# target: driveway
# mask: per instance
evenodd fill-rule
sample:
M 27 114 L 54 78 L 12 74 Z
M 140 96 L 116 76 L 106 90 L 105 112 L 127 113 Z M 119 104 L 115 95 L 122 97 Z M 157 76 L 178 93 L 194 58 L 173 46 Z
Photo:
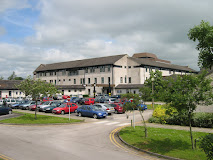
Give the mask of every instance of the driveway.
M 26 126 L 18 125 L 0 125 L 0 143 L 1 141 L 0 150 L 0 156 L 3 155 L 15 160 L 60 160 L 66 160 L 70 159 L 77 160 L 101 160 L 108 160 L 112 159 L 121 160 L 128 160 L 132 159 L 137 160 L 153 160 L 158 158 L 149 156 L 149 155 L 140 152 L 136 152 L 121 144 L 117 145 L 114 144 L 109 136 L 112 131 L 118 127 L 130 124 L 130 122 L 133 116 L 132 114 L 129 115 L 129 119 L 127 119 L 125 114 L 115 114 L 104 119 L 99 119 L 87 118 L 91 120 L 84 123 L 67 125 Z M 152 111 L 148 110 L 143 113 L 146 119 L 152 115 Z M 140 121 L 141 119 L 139 112 L 136 111 L 135 116 L 136 121 Z

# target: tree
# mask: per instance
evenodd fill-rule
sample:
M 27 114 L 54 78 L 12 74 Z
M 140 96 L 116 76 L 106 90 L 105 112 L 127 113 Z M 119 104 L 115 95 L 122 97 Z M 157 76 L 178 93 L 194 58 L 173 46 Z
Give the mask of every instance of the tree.
M 192 145 L 192 149 L 194 149 L 193 137 L 192 132 L 191 124 L 193 113 L 196 109 L 197 105 L 202 104 L 203 104 L 207 105 L 212 104 L 213 94 L 213 88 L 211 85 L 211 79 L 207 79 L 206 76 L 207 71 L 203 71 L 203 72 L 197 75 L 179 75 L 174 78 L 174 77 L 167 80 L 167 87 L 162 90 L 161 91 L 162 96 L 163 94 L 164 101 L 172 107 L 176 108 L 179 114 L 183 114 L 184 112 L 187 116 L 188 114 L 188 119 L 190 130 L 190 136 Z
M 22 91 L 25 95 L 26 96 L 30 95 L 36 102 L 35 117 L 35 119 L 37 119 L 36 115 L 37 107 L 37 102 L 41 95 L 44 96 L 51 96 L 59 92 L 56 87 L 52 84 L 50 83 L 46 83 L 46 82 L 39 79 L 37 80 L 33 80 L 29 75 L 27 78 L 20 83 L 20 85 L 17 85 L 17 88 Z
M 3 80 L 5 78 L 2 76 L 0 76 L 0 80 Z
M 148 135 L 147 132 L 147 128 L 143 115 L 143 111 L 144 111 L 142 107 L 141 108 L 141 103 L 142 99 L 141 98 L 138 94 L 128 93 L 127 94 L 123 94 L 122 97 L 123 98 L 127 100 L 127 102 L 125 102 L 124 106 L 124 110 L 127 111 L 133 111 L 134 113 L 134 110 L 139 110 L 142 120 L 144 124 L 145 131 L 145 135 L 146 139 Z M 130 103 L 129 99 L 133 99 L 132 100 Z
M 8 78 L 8 80 L 14 80 L 16 77 L 16 75 L 14 71 L 13 72 Z
M 157 70 L 155 71 L 157 72 L 150 72 L 150 78 L 145 81 L 144 86 L 145 87 L 140 88 L 140 92 L 142 93 L 142 98 L 144 101 L 148 101 L 152 99 L 153 97 L 156 100 L 161 100 L 162 98 L 161 90 L 163 90 L 166 86 L 167 85 L 164 80 L 162 76 L 162 72 L 161 72 Z M 153 85 L 154 91 L 152 95 L 152 84 L 153 82 Z
M 194 41 L 198 41 L 198 44 L 196 48 L 199 52 L 199 56 L 198 65 L 202 68 L 211 68 L 213 65 L 213 26 L 210 25 L 209 22 L 206 22 L 202 20 L 200 24 L 195 26 L 189 30 L 188 37 L 189 39 Z
M 14 80 L 24 80 L 24 78 L 20 77 L 15 77 Z

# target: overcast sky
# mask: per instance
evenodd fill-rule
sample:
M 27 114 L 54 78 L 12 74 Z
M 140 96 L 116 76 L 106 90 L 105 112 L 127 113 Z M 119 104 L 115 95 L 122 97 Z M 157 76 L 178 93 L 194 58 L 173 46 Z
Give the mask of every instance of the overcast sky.
M 134 53 L 147 52 L 156 54 L 158 58 L 168 60 L 173 64 L 188 66 L 193 69 L 199 70 L 197 64 L 198 56 L 198 52 L 195 48 L 197 43 L 189 40 L 187 36 L 188 31 L 196 25 L 200 24 L 201 20 L 209 21 L 212 25 L 213 13 L 212 7 L 213 5 L 213 0 L 40 0 L 0 0 L 0 77 L 3 76 L 6 80 L 14 70 L 17 76 L 26 77 L 31 74 L 40 64 L 44 64 L 89 58 L 123 54 L 127 54 L 131 57 Z

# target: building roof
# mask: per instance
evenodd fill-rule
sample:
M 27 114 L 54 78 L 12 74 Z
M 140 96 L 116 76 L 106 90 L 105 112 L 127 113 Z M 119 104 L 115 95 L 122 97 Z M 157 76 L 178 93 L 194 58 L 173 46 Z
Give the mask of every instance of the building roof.
M 131 57 L 127 57 L 130 59 L 138 63 L 139 65 L 150 66 L 162 68 L 169 69 L 179 70 L 191 72 L 197 73 L 198 72 L 192 69 L 187 66 L 181 66 L 168 63 L 157 62 L 152 60 L 147 59 L 143 59 Z
M 115 89 L 138 89 L 143 87 L 145 85 L 143 84 L 120 84 L 116 86 Z
M 0 80 L 0 90 L 16 90 L 19 89 L 15 86 L 18 85 L 23 81 L 21 80 Z
M 126 55 L 127 54 L 122 54 L 124 55 L 119 55 L 103 57 L 94 58 L 81 60 L 72 61 L 56 63 L 48 64 L 42 64 L 34 71 L 36 72 L 40 71 L 55 70 L 61 69 L 76 68 L 87 67 L 91 66 L 108 65 L 114 64 L 117 61 Z

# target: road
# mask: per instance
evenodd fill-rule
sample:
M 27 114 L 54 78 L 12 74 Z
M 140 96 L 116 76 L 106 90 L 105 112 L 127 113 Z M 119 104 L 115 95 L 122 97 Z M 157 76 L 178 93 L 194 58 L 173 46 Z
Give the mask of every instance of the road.
M 109 116 L 105 119 L 101 119 L 85 118 L 85 123 L 64 125 L 36 125 L 32 126 L 20 125 L 0 125 L 0 157 L 6 156 L 10 158 L 10 160 L 66 160 L 70 159 L 75 160 L 108 160 L 112 159 L 121 160 L 128 160 L 132 159 L 137 160 L 149 160 L 160 159 L 143 153 L 135 151 L 129 148 L 120 142 L 115 136 L 114 140 L 114 135 L 112 131 L 119 127 L 129 124 L 132 117 L 131 113 L 129 119 L 127 119 L 125 114 L 113 114 L 115 115 Z M 148 110 L 143 113 L 146 119 L 152 114 L 152 111 Z M 135 116 L 136 121 L 140 121 L 141 119 L 139 112 L 136 111 Z

